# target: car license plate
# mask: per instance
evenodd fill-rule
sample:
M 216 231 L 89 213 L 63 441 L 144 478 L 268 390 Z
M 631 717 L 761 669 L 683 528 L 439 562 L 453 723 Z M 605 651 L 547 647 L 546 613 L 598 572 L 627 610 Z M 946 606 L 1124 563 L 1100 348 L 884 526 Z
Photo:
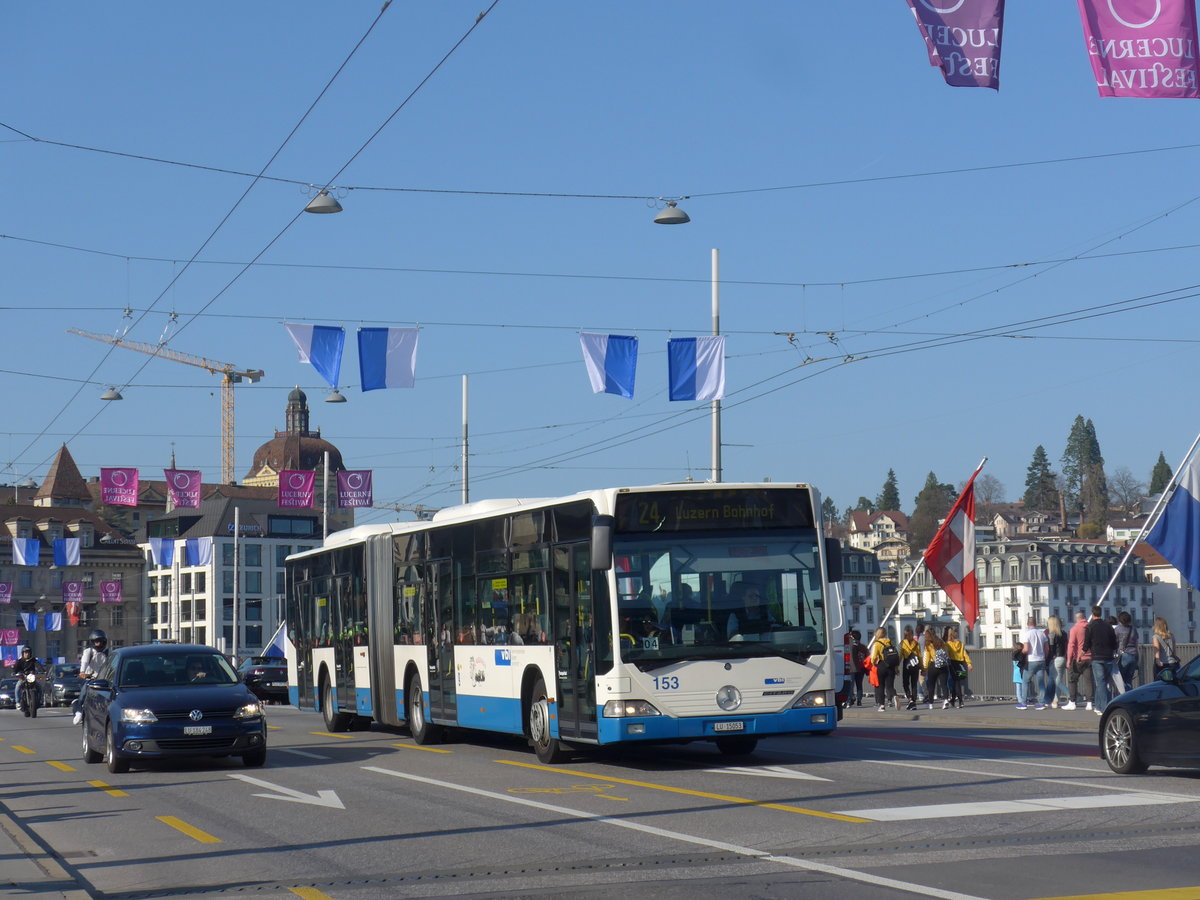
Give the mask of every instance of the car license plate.
M 212 733 L 212 725 L 205 725 L 203 726 L 184 726 L 183 731 L 185 735 L 207 735 Z
M 270 687 L 280 688 L 281 687 L 287 687 L 287 682 L 269 682 L 268 685 Z
M 713 727 L 715 732 L 737 732 L 744 731 L 745 723 L 742 721 L 724 721 L 714 723 Z

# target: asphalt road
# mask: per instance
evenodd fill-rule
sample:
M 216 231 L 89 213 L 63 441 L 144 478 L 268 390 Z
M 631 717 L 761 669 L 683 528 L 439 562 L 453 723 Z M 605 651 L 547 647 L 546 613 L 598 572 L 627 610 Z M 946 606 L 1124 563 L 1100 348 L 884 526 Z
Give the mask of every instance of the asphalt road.
M 1096 717 L 1083 712 L 1017 717 L 1007 706 L 978 704 L 961 711 L 924 711 L 919 715 L 852 711 L 834 736 L 767 739 L 750 758 L 730 760 L 704 744 L 585 755 L 561 767 L 543 767 L 520 741 L 468 733 L 441 747 L 417 748 L 403 730 L 325 734 L 319 715 L 272 706 L 268 766 L 249 770 L 236 761 L 174 762 L 115 776 L 80 759 L 80 733 L 65 710 L 46 710 L 35 720 L 0 710 L 0 855 L 9 895 L 140 897 L 229 893 L 262 897 L 626 897 L 635 892 L 663 900 L 727 897 L 860 899 L 930 897 L 1008 900 L 1146 892 L 1138 900 L 1200 898 L 1198 773 L 1159 769 L 1142 776 L 1117 777 L 1096 757 Z

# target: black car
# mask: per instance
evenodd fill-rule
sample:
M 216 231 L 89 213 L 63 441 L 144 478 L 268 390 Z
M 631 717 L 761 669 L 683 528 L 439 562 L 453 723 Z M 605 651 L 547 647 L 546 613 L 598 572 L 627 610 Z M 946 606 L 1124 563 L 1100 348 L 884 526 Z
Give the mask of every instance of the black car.
M 80 666 L 76 664 L 56 664 L 48 674 L 47 681 L 42 691 L 48 706 L 63 706 L 71 704 L 80 694 L 84 680 L 80 676 Z
M 1200 768 L 1200 730 L 1197 726 L 1197 712 L 1200 708 L 1200 655 L 1177 670 L 1164 669 L 1155 681 L 1118 695 L 1107 705 L 1100 723 L 1099 738 L 1101 754 L 1113 771 L 1119 774 L 1143 773 L 1149 765 Z
M 17 709 L 17 688 L 18 682 L 15 677 L 9 677 L 0 680 L 0 709 Z
M 260 699 L 270 702 L 289 703 L 288 685 L 288 674 L 286 660 L 281 657 L 269 657 L 257 656 L 246 660 L 239 667 L 238 671 L 244 684 Z
M 264 705 L 243 684 L 225 657 L 215 648 L 200 645 L 152 644 L 120 648 L 112 653 L 100 678 L 91 681 L 83 703 L 82 755 L 87 763 L 105 761 L 110 772 L 126 772 L 132 763 L 159 758 L 184 756 L 241 757 L 247 766 L 263 766 L 267 752 Z

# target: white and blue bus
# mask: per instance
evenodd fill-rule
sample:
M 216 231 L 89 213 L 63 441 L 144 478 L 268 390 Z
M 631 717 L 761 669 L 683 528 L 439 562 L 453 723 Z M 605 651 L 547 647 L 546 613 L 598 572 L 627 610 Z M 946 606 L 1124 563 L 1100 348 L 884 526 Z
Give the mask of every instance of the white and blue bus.
M 482 501 L 440 511 L 431 521 L 360 526 L 330 535 L 324 546 L 287 558 L 287 649 L 291 703 L 320 711 L 330 732 L 365 726 L 371 720 L 390 726 L 406 724 L 420 745 L 440 741 L 451 727 L 526 735 L 543 763 L 560 762 L 567 748 L 637 742 L 713 741 L 724 754 L 749 754 L 761 736 L 832 731 L 835 727 L 835 662 L 830 637 L 830 584 L 840 579 L 841 557 L 837 540 L 824 538 L 818 492 L 805 484 L 689 484 L 599 489 L 557 499 Z

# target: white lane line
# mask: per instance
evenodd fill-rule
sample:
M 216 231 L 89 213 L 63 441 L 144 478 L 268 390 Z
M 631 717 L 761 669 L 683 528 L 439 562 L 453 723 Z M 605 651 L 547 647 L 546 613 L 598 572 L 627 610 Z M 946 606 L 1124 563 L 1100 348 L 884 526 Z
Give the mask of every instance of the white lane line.
M 708 773 L 742 775 L 827 782 L 831 780 L 829 779 L 799 771 L 783 766 L 759 766 L 755 767 L 732 767 L 704 770 Z
M 324 755 L 310 752 L 293 748 L 272 748 L 278 752 L 289 753 L 294 755 L 312 759 L 325 760 L 331 759 L 331 757 Z
M 522 805 L 561 815 L 634 831 L 744 856 L 758 860 L 826 874 L 853 881 L 892 888 L 925 897 L 933 897 L 942 900 L 985 900 L 977 896 L 894 879 L 789 856 L 777 856 L 752 848 L 668 830 L 623 819 L 616 819 L 603 815 L 554 805 L 522 797 L 501 794 L 469 786 L 456 784 L 375 766 L 362 766 L 364 770 L 513 804 Z
M 1119 794 L 977 802 L 841 811 L 844 815 L 852 815 L 879 821 L 911 821 L 941 818 L 960 818 L 973 816 L 1120 807 L 1159 805 L 1170 803 L 1197 802 L 1193 799 L 1146 793 L 1139 795 Z

